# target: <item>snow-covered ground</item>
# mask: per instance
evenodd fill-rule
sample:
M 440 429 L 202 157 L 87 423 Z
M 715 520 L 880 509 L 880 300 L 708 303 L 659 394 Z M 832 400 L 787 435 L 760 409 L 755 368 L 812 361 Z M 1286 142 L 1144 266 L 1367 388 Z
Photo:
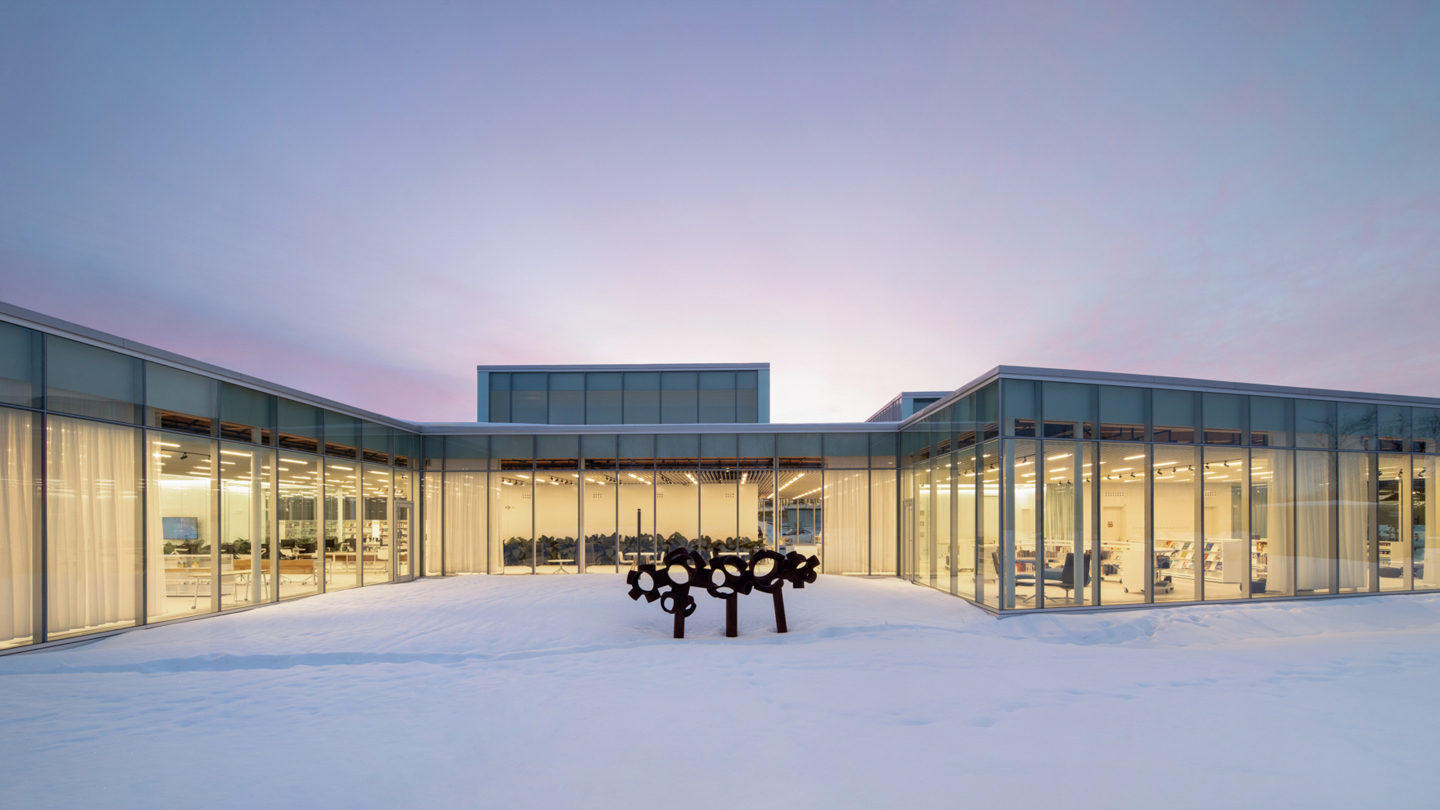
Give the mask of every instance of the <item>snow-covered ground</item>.
M 616 575 L 515 577 L 469 576 L 344 592 L 223 617 L 124 634 L 76 648 L 0 658 L 0 807 L 87 807 L 776 807 L 1343 808 L 1440 807 L 1440 596 L 1395 597 L 993 619 L 957 599 L 894 580 L 828 577 L 786 597 L 791 633 L 774 634 L 766 595 L 740 599 L 741 638 L 723 638 L 723 603 L 703 595 L 685 641 L 670 640 L 670 620 L 657 605 L 631 602 Z

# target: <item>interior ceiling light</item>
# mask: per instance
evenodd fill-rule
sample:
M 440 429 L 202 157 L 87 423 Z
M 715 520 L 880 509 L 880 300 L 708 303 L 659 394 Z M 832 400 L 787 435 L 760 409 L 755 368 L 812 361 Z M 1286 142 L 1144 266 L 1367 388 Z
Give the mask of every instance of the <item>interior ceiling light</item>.
M 1127 461 L 1132 460 L 1140 459 L 1144 458 L 1144 454 L 1135 455 L 1127 457 L 1122 459 Z

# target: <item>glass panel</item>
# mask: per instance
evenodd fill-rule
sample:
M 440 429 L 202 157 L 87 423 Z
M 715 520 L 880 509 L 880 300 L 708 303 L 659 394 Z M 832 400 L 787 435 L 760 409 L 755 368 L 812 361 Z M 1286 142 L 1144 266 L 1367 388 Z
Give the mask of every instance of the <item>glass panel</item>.
M 41 407 L 41 371 L 43 359 L 43 339 L 40 333 L 7 323 L 0 323 L 0 403 L 37 408 Z M 31 632 L 27 626 L 25 633 Z
M 0 650 L 36 642 L 36 624 L 39 620 L 37 601 L 39 597 L 41 489 L 38 479 L 41 417 L 37 414 L 10 408 L 0 408 Z
M 698 407 L 697 376 L 695 372 L 664 372 L 661 376 L 661 422 L 669 424 L 694 424 L 698 417 Z
M 1094 439 L 1096 386 L 1070 383 L 1043 382 L 1042 399 L 1044 411 L 1044 434 L 1046 438 L 1069 439 Z
M 234 577 L 226 571 L 227 558 L 214 542 L 219 534 L 213 512 L 215 490 L 213 481 L 215 446 L 213 441 L 165 433 L 148 432 L 148 526 L 149 582 L 164 584 L 150 589 L 149 621 L 153 622 L 211 612 L 217 608 L 212 597 L 217 590 L 223 598 L 233 600 Z
M 653 472 L 645 471 L 630 472 L 622 471 L 618 477 L 619 485 L 617 495 L 619 507 L 618 527 L 621 538 L 621 565 L 628 566 L 656 561 L 658 546 L 655 539 Z
M 1415 452 L 1426 453 L 1440 453 L 1440 409 L 1412 408 L 1413 434 L 1412 446 Z
M 699 491 L 697 471 L 685 470 L 661 470 L 656 473 L 656 520 L 662 554 L 672 549 L 694 546 L 699 537 Z
M 823 463 L 821 434 L 795 434 L 778 434 L 777 439 L 777 449 L 780 467 L 807 468 L 820 468 Z
M 325 464 L 325 498 L 324 509 L 325 531 L 325 561 L 326 591 L 341 590 L 359 586 L 361 577 L 361 561 L 358 548 L 360 531 L 358 509 L 360 491 L 359 478 L 356 465 L 327 460 Z
M 1336 461 L 1334 452 L 1318 452 L 1296 451 L 1296 513 L 1297 517 L 1296 548 L 1296 594 L 1333 593 L 1336 534 L 1335 512 L 1336 506 Z
M 736 421 L 735 373 L 731 371 L 710 371 L 699 373 L 699 384 L 698 421 L 702 423 L 732 423 Z
M 1375 548 L 1372 526 L 1374 522 L 1374 499 L 1371 494 L 1375 474 L 1369 454 L 1355 453 L 1338 453 L 1338 555 L 1340 592 L 1362 592 L 1371 590 L 1370 564 L 1371 552 Z
M 392 472 L 389 468 L 366 464 L 364 468 L 363 488 L 362 551 L 361 581 L 363 585 L 373 585 L 392 581 L 395 561 L 391 522 L 392 512 Z
M 1004 380 L 1004 394 L 1003 398 L 1004 416 L 1004 433 L 1008 435 L 1032 437 L 1036 435 L 1036 422 L 1038 415 L 1036 400 L 1037 383 L 1026 380 Z
M 413 568 L 413 537 L 415 513 L 413 500 L 415 473 L 403 470 L 395 470 L 393 476 L 392 546 L 393 576 L 397 579 L 413 577 L 417 572 Z
M 1100 448 L 1099 472 L 1100 482 L 1100 550 L 1102 570 L 1101 604 L 1119 604 L 1144 602 L 1151 583 L 1147 581 L 1145 540 L 1147 532 L 1146 508 L 1148 459 L 1147 446 L 1136 444 L 1102 444 Z
M 393 431 L 388 427 L 369 422 L 361 422 L 364 462 L 389 465 L 391 460 Z
M 1252 396 L 1250 400 L 1251 444 L 1257 446 L 1287 447 L 1292 445 L 1293 423 L 1293 400 L 1279 398 Z
M 617 532 L 618 504 L 618 482 L 611 457 L 611 469 L 599 470 L 589 467 L 589 459 L 584 476 L 584 532 L 586 540 L 586 565 L 588 571 L 618 571 L 619 553 L 619 541 Z M 614 456 L 614 437 L 612 436 L 609 451 Z M 584 441 L 595 437 L 585 436 Z
M 510 396 L 511 375 L 507 373 L 489 373 L 490 404 L 489 422 L 507 423 L 511 421 Z
M 1335 403 L 1315 400 L 1295 400 L 1296 447 L 1335 448 L 1336 414 Z
M 822 546 L 825 552 L 823 569 L 824 573 L 868 575 L 868 540 L 869 508 L 868 471 L 826 471 L 825 478 L 823 513 L 825 517 L 824 534 Z
M 695 434 L 662 434 L 655 437 L 656 468 L 693 468 L 699 465 L 700 450 L 699 437 Z
M 897 462 L 896 433 L 871 433 L 869 441 L 870 447 L 870 466 L 876 469 L 895 468 Z
M 624 377 L 624 420 L 626 424 L 660 424 L 660 376 L 658 372 L 625 372 Z
M 423 440 L 424 469 L 437 471 L 443 469 L 444 449 L 444 437 L 434 436 L 425 436 Z
M 759 423 L 759 404 L 758 371 L 741 371 L 736 374 L 737 382 L 737 416 L 736 421 L 742 423 Z
M 495 470 L 529 470 L 533 468 L 534 448 L 534 437 L 526 435 L 516 436 L 512 435 L 490 436 L 490 469 Z
M 1411 408 L 1384 405 L 1378 407 L 1379 441 L 1378 449 L 1384 452 L 1406 452 L 1410 451 L 1411 423 Z
M 777 499 L 779 512 L 775 536 L 779 543 L 778 551 L 783 554 L 795 551 L 807 556 L 822 556 L 822 550 L 820 544 L 823 533 L 823 521 L 822 476 L 819 470 L 792 470 L 780 469 L 778 473 Z
M 143 363 L 138 359 L 51 335 L 46 341 L 47 361 L 48 409 L 115 421 L 136 423 L 141 421 L 141 404 Z
M 743 552 L 749 554 L 765 547 L 775 549 L 777 545 L 776 526 L 774 503 L 776 476 L 772 470 L 742 470 L 740 489 L 742 500 L 741 522 L 740 526 Z M 754 500 L 748 500 L 753 494 Z
M 275 421 L 275 397 L 228 383 L 221 382 L 220 387 L 220 434 L 223 439 L 264 444 L 272 444 Z
M 201 435 L 212 435 L 218 402 L 218 384 L 214 379 L 154 363 L 146 363 L 146 425 Z
M 1201 598 L 1195 573 L 1202 556 L 1198 541 L 1196 468 L 1200 465 L 1198 448 L 1158 445 L 1153 448 L 1153 514 L 1156 581 L 1168 584 L 1170 588 L 1157 587 L 1155 601 L 1193 601 Z
M 500 546 L 499 567 L 492 566 L 492 573 L 517 574 L 534 574 L 533 496 L 531 475 L 515 470 L 491 477 L 500 479 L 494 489 L 496 497 L 491 509 L 492 531 Z
M 319 505 L 321 501 L 319 458 L 281 451 L 277 465 L 279 496 L 277 511 L 279 520 L 279 552 L 278 557 L 279 595 L 281 599 L 311 595 L 319 592 L 319 579 L 321 575 Z
M 1378 588 L 1382 591 L 1410 590 L 1412 586 L 1412 547 L 1413 539 L 1411 526 L 1412 492 L 1411 459 L 1409 455 L 1395 454 L 1382 454 L 1378 456 L 1377 479 L 1378 498 L 1376 503 L 1378 526 Z
M 486 506 L 487 477 L 485 472 L 445 472 L 443 538 L 444 550 L 443 568 L 445 574 L 463 574 L 486 573 L 490 570 L 487 557 Z M 427 551 L 427 574 L 440 570 L 441 561 L 433 548 Z M 439 476 L 429 476 L 426 483 L 432 478 L 438 480 Z
M 325 455 L 357 460 L 360 441 L 360 424 L 358 419 L 326 410 L 324 414 Z
M 954 485 L 953 456 L 948 454 L 933 461 L 931 480 L 931 502 L 933 510 L 932 527 L 933 568 L 935 573 L 931 586 L 951 593 L 955 586 L 953 582 L 955 549 L 951 518 L 954 501 L 952 494 Z
M 544 435 L 535 437 L 536 468 L 552 470 L 575 470 L 579 468 L 579 437 L 573 435 L 565 436 Z M 571 475 L 572 480 L 579 477 Z
M 999 383 L 995 382 L 988 385 L 975 394 L 975 420 L 981 427 L 981 440 L 988 440 L 999 435 Z
M 1340 402 L 1338 406 L 1338 445 L 1340 449 L 1359 450 L 1376 450 L 1377 418 L 1377 410 L 1375 405 Z
M 1440 499 L 1436 492 L 1437 461 L 1435 457 L 1415 456 L 1413 460 L 1412 499 L 1412 520 L 1414 584 L 1415 589 L 1440 589 L 1440 513 Z
M 273 465 L 273 451 L 248 448 L 243 445 L 225 443 L 220 446 L 220 543 L 221 609 L 271 602 L 276 600 L 275 555 L 271 540 L 271 501 Z
M 1251 452 L 1251 596 L 1284 596 L 1295 595 L 1293 572 L 1295 566 L 1292 525 L 1295 504 L 1293 488 L 1292 452 L 1287 450 L 1257 450 Z
M 1154 389 L 1152 393 L 1152 410 L 1153 421 L 1152 436 L 1154 442 L 1175 443 L 1193 443 L 1196 438 L 1196 404 L 1197 397 L 1195 392 L 1163 389 Z
M 870 473 L 870 505 L 869 572 L 873 574 L 895 574 L 896 547 L 896 474 L 894 470 L 875 470 Z
M 133 625 L 139 614 L 141 568 L 140 433 L 135 429 L 82 420 L 51 416 L 46 419 L 46 513 L 48 638 L 53 639 Z M 151 610 L 164 610 L 164 589 L 151 589 Z M 159 544 L 152 553 L 152 570 L 159 567 Z
M 549 377 L 550 394 L 549 399 L 549 424 L 585 424 L 585 375 L 581 373 L 551 373 Z
M 548 474 L 537 472 L 534 481 L 536 573 L 573 573 L 578 571 L 579 501 L 579 472 L 553 472 Z
M 1099 386 L 1100 438 L 1106 440 L 1131 441 L 1145 441 L 1147 437 L 1146 426 L 1149 421 L 1149 389 L 1112 386 Z
M 1246 443 L 1248 406 L 1247 398 L 1241 395 L 1210 393 L 1203 393 L 1202 406 L 1204 425 L 1203 443 L 1214 445 L 1242 445 Z
M 976 507 L 976 487 L 977 481 L 975 448 L 969 448 L 956 453 L 956 467 L 954 473 L 956 483 L 955 496 L 955 561 L 951 592 L 969 598 L 974 598 L 976 591 Z
M 869 464 L 869 433 L 831 433 L 824 435 L 824 462 L 826 467 L 837 468 L 866 468 Z
M 323 416 L 320 409 L 282 398 L 278 400 L 277 406 L 279 441 L 280 448 L 315 453 L 319 452 L 322 433 Z
M 741 434 L 737 435 L 738 453 L 738 465 L 742 467 L 757 467 L 770 468 L 774 466 L 775 446 L 774 434 L 764 433 L 762 434 Z
M 519 423 L 545 424 L 548 418 L 547 395 L 548 383 L 546 373 L 513 373 L 512 378 L 511 407 L 511 422 Z
M 613 470 L 616 466 L 616 460 L 618 453 L 618 444 L 616 435 L 585 435 L 580 437 L 580 447 L 585 469 Z
M 700 463 L 702 467 L 725 467 L 732 468 L 737 466 L 738 443 L 736 434 L 720 433 L 707 433 L 700 435 Z
M 1249 590 L 1249 545 L 1246 541 L 1248 475 L 1245 450 L 1205 448 L 1202 483 L 1204 494 L 1203 532 L 1204 536 L 1204 599 L 1209 600 L 1224 600 L 1247 597 Z
M 446 470 L 485 470 L 489 464 L 489 442 L 487 436 L 446 436 L 444 440 L 444 465 Z
M 977 528 L 981 533 L 978 565 L 981 569 L 977 578 L 977 601 L 994 608 L 999 606 L 1002 566 L 999 558 L 1001 546 L 1000 487 L 1000 463 L 998 443 L 992 442 L 981 446 L 978 466 L 982 471 L 978 477 L 982 478 L 980 496 L 981 517 Z
M 897 572 L 901 578 L 914 581 L 916 566 L 916 505 L 914 495 L 915 486 L 916 466 L 912 464 L 902 468 L 899 474 L 900 512 L 899 541 Z
M 651 435 L 620 435 L 617 442 L 618 454 L 617 462 L 620 469 L 650 470 L 654 468 L 655 444 L 655 437 Z M 625 526 L 622 518 L 621 525 L 622 532 Z
M 1089 490 L 1083 465 L 1083 445 L 1073 442 L 1046 441 L 1043 446 L 1044 510 L 1042 558 L 1046 561 L 1045 568 L 1053 571 L 1040 584 L 1044 591 L 1044 606 L 1049 607 L 1071 606 L 1085 604 L 1088 581 L 1086 561 L 1090 559 L 1087 526 L 1084 522 L 1086 494 Z
M 399 430 L 392 432 L 394 461 L 394 466 L 412 469 L 416 469 L 420 467 L 417 456 L 421 441 L 421 436 Z
M 586 412 L 586 423 L 591 424 L 621 424 L 623 420 L 621 384 L 623 379 L 620 373 L 591 373 L 587 375 Z
M 732 468 L 721 470 L 703 470 L 699 472 L 700 490 L 701 548 L 709 555 L 733 554 L 740 552 L 738 527 L 739 519 L 738 483 L 743 473 L 739 470 Z
M 1013 542 L 1013 550 L 1002 558 L 1007 587 L 1006 607 L 1017 609 L 1035 608 L 1038 584 L 1042 578 L 1058 577 L 1060 571 L 1051 565 L 1038 547 L 1036 488 L 1038 443 L 1032 440 L 1016 440 L 1005 445 L 1007 468 L 1012 472 L 1005 477 L 1006 496 L 1004 505 L 1007 541 Z

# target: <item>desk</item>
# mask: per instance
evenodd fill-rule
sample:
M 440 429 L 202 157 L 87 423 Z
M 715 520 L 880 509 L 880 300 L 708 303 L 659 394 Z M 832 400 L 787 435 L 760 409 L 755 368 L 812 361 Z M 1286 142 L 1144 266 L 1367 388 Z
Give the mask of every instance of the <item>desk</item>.
M 559 566 L 558 570 L 554 573 L 570 573 L 564 569 L 564 563 L 573 563 L 575 560 L 571 558 L 557 558 L 547 560 L 551 564 L 555 564 Z

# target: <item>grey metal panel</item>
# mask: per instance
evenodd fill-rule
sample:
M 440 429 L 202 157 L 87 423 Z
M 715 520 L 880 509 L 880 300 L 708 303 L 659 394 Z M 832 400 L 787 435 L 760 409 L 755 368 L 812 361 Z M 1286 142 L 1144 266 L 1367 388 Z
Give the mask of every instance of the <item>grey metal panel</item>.
M 770 384 L 769 365 L 765 364 L 759 369 L 758 380 L 758 423 L 767 425 L 770 421 Z
M 423 435 L 539 435 L 558 434 L 575 435 L 598 434 L 647 434 L 712 433 L 745 434 L 829 432 L 841 433 L 848 432 L 867 433 L 895 431 L 894 423 L 799 423 L 795 424 L 741 423 L 690 424 L 557 425 L 506 423 L 458 422 L 454 423 L 421 423 L 416 426 Z
M 481 373 L 499 372 L 572 372 L 637 371 L 678 371 L 701 370 L 757 370 L 768 371 L 770 363 L 691 363 L 687 364 L 579 364 L 557 365 L 479 365 L 476 370 Z
M 490 409 L 489 372 L 482 371 L 478 374 L 477 387 L 477 422 L 489 422 L 490 418 L 489 414 Z

